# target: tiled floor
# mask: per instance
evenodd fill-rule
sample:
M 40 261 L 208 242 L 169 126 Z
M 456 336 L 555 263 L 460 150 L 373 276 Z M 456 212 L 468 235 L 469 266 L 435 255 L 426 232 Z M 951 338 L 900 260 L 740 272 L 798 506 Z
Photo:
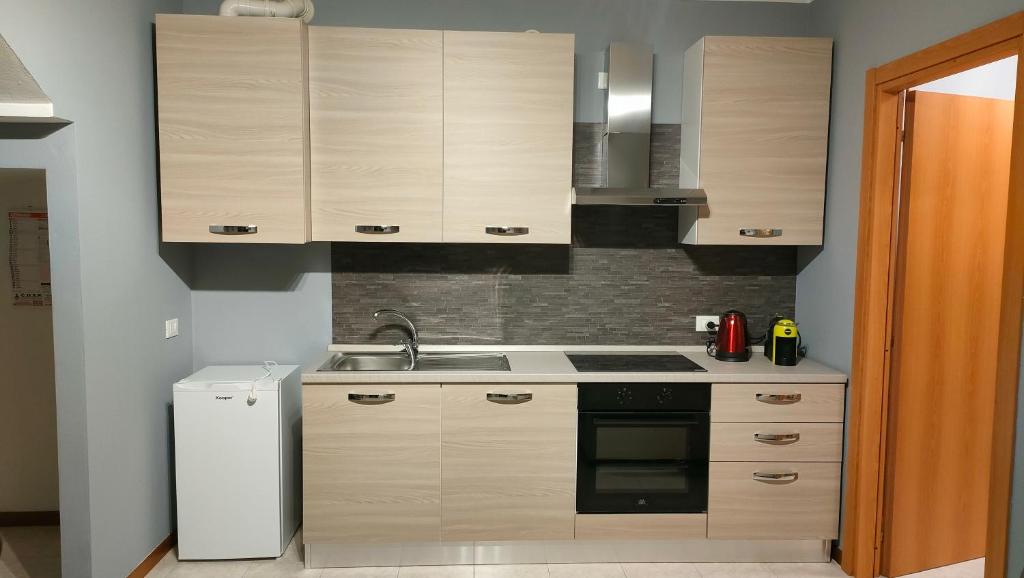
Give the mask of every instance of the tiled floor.
M 7 572 L 17 578 L 59 578 L 61 573 L 60 568 L 60 532 L 58 526 L 42 526 L 38 527 L 0 527 L 0 537 L 10 550 L 0 556 L 0 563 Z M 4 575 L 0 569 L 0 576 Z
M 918 573 L 907 575 L 900 578 L 983 578 L 984 574 L 984 568 L 985 558 L 980 558 L 975 560 Z

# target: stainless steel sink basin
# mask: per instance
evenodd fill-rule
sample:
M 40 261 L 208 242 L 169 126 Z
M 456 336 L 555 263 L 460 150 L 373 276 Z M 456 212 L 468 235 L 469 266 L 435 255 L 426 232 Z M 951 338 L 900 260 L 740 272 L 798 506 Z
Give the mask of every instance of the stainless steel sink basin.
M 509 371 L 510 367 L 506 355 L 498 352 L 446 352 L 442 353 L 420 353 L 414 371 Z M 331 356 L 317 371 L 322 372 L 347 371 L 410 371 L 410 362 L 407 353 L 387 352 L 341 352 Z

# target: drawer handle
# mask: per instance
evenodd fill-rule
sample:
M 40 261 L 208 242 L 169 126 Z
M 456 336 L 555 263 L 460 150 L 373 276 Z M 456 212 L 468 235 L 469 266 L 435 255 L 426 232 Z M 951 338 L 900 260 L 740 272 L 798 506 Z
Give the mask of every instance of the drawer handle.
M 800 402 L 802 399 L 802 394 L 798 393 L 790 394 L 775 394 L 757 393 L 756 396 L 757 401 L 765 403 L 782 404 L 791 404 Z
M 753 472 L 753 480 L 761 482 L 792 482 L 797 481 L 799 474 L 794 472 L 783 473 L 781 472 Z
M 355 225 L 355 232 L 363 234 L 396 234 L 400 232 L 400 225 Z
M 365 404 L 381 404 L 395 401 L 396 397 L 396 393 L 375 393 L 371 394 L 361 393 L 349 393 L 348 396 L 349 401 Z
M 209 232 L 213 234 L 226 235 L 238 235 L 255 234 L 259 231 L 257 225 L 209 225 Z
M 516 404 L 528 402 L 533 399 L 533 394 L 528 392 L 520 393 L 509 393 L 487 392 L 486 397 L 487 401 L 505 404 Z
M 759 433 L 755 433 L 754 438 L 756 441 L 766 443 L 794 443 L 800 440 L 800 433 L 779 434 Z
M 743 228 L 739 230 L 740 236 L 752 238 L 772 238 L 781 237 L 783 234 L 783 230 L 775 228 Z
M 501 236 L 520 236 L 529 234 L 529 227 L 513 226 L 486 226 L 485 229 L 486 234 Z

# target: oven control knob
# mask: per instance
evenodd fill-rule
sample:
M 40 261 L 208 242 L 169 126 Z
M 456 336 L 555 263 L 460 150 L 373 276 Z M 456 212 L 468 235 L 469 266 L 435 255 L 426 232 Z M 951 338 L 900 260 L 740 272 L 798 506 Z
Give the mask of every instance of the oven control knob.
M 627 387 L 621 387 L 617 392 L 617 400 L 620 405 L 624 405 L 629 402 L 633 400 L 632 391 Z
M 657 394 L 656 399 L 659 404 L 663 404 L 673 399 L 673 393 L 671 389 L 667 387 L 665 387 Z

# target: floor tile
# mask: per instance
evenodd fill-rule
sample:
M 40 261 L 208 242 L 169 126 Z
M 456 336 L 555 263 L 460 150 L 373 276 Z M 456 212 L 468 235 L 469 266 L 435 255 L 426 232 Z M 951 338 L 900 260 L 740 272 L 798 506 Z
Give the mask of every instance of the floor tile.
M 766 565 L 758 563 L 698 563 L 694 565 L 703 578 L 722 578 L 726 577 L 749 578 L 776 578 L 776 575 L 771 572 Z
M 322 574 L 322 569 L 305 569 L 303 561 L 296 550 L 289 548 L 281 558 L 274 560 L 261 560 L 253 561 L 250 567 L 244 575 L 245 578 L 320 578 Z
M 227 561 L 205 562 L 185 562 L 179 561 L 168 575 L 168 578 L 243 578 L 248 570 L 252 565 L 252 561 Z
M 624 578 L 625 575 L 620 564 L 549 564 L 549 573 L 552 578 Z
M 399 578 L 473 578 L 473 566 L 469 565 L 463 565 L 459 566 L 414 566 L 400 567 L 398 575 Z
M 907 575 L 903 578 L 983 578 L 984 574 L 984 558 L 978 559 Z
M 360 568 L 336 568 L 324 569 L 321 578 L 396 578 L 400 570 L 396 567 L 362 567 Z
M 166 554 L 148 574 L 146 578 L 166 578 L 178 563 L 174 550 L 173 549 Z
M 549 578 L 549 572 L 547 564 L 520 564 L 518 565 L 478 565 L 474 567 L 474 578 Z
M 702 578 L 694 564 L 678 563 L 622 563 L 621 566 L 627 578 Z
M 844 578 L 847 576 L 838 565 L 833 562 L 831 563 L 772 563 L 764 564 L 773 575 L 779 578 Z

